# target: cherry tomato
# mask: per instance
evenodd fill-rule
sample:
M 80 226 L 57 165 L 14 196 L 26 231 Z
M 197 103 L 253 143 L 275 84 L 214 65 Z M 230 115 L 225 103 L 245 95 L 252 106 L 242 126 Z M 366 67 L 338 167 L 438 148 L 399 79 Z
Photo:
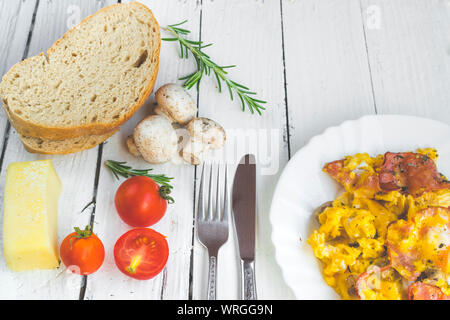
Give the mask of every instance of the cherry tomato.
M 134 176 L 123 182 L 118 189 L 115 196 L 115 203 L 118 214 L 124 222 L 133 227 L 147 227 L 154 224 L 160 220 L 166 212 L 167 206 L 166 194 L 171 191 L 166 187 L 160 187 L 150 178 L 143 176 Z
M 60 255 L 61 259 L 68 269 L 75 273 L 83 275 L 88 275 L 98 270 L 104 261 L 105 252 L 104 247 L 100 239 L 96 235 L 92 233 L 90 226 L 88 225 L 85 230 L 81 230 L 75 226 L 75 231 L 66 237 L 61 244 L 60 249 Z
M 168 244 L 165 236 L 149 228 L 135 228 L 122 235 L 117 241 L 114 247 L 114 256 L 117 267 L 125 274 L 135 279 L 146 280 L 152 278 L 161 272 L 168 260 L 169 250 Z

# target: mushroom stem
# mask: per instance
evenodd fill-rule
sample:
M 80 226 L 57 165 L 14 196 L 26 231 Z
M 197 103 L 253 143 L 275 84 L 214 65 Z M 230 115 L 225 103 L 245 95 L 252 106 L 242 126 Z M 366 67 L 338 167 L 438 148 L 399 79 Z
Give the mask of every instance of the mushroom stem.
M 194 165 L 200 165 L 204 160 L 204 158 L 206 154 L 209 149 L 207 145 L 203 144 L 202 141 L 191 137 L 185 146 L 181 151 L 183 159 L 187 162 Z
M 133 136 L 129 136 L 126 141 L 127 147 L 129 151 L 133 156 L 140 157 L 141 155 L 141 154 L 137 148 L 137 147 L 134 141 Z

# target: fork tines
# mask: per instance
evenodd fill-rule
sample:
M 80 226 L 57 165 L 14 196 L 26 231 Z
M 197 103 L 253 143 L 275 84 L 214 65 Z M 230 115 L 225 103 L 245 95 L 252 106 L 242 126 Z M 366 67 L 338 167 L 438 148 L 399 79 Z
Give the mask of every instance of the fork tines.
M 201 177 L 200 179 L 198 203 L 197 218 L 198 237 L 201 243 L 210 250 L 217 251 L 226 241 L 228 237 L 229 202 L 229 198 L 227 182 L 227 166 L 225 165 L 224 173 L 222 175 L 224 180 L 222 188 L 221 169 L 221 165 L 217 163 L 216 168 L 217 172 L 215 186 L 216 190 L 214 191 L 213 175 L 214 167 L 213 163 L 210 165 L 209 172 L 208 194 L 206 207 L 205 211 L 204 196 L 206 165 L 203 164 Z M 213 203 L 213 192 L 215 195 L 215 203 Z

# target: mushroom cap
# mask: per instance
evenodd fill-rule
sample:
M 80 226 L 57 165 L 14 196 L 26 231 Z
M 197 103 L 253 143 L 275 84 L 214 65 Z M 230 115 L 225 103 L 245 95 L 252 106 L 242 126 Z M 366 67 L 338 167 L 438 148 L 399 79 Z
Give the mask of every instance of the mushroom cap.
M 176 84 L 166 84 L 158 89 L 155 95 L 158 105 L 154 110 L 157 114 L 166 116 L 173 122 L 184 124 L 188 123 L 193 118 L 194 118 L 197 112 L 197 107 L 195 102 L 184 88 Z
M 196 139 L 191 137 L 181 151 L 181 154 L 184 160 L 189 163 L 193 165 L 200 165 L 203 161 L 206 153 L 208 149 L 202 141 Z
M 187 130 L 190 136 L 200 141 L 212 149 L 218 149 L 223 147 L 225 143 L 226 139 L 226 134 L 224 128 L 216 122 L 207 118 L 202 117 L 198 118 L 195 118 L 189 122 L 187 126 Z
M 173 157 L 177 150 L 177 135 L 169 120 L 167 120 L 164 116 L 156 115 L 151 115 L 142 120 L 136 127 L 133 134 L 134 143 L 142 156 L 147 162 L 155 164 L 167 162 Z

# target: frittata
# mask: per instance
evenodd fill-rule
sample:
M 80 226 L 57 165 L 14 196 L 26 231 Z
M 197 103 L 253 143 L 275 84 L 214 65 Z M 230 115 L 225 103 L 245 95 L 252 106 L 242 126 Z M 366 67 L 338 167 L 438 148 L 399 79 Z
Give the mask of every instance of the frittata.
M 390 153 L 373 157 L 364 152 L 325 164 L 323 170 L 344 187 L 345 191 L 333 201 L 331 206 L 322 211 L 318 216 L 320 227 L 314 231 L 308 240 L 317 258 L 322 262 L 324 280 L 338 292 L 343 299 L 450 299 L 450 265 L 449 261 L 450 243 L 450 183 L 436 168 L 437 153 L 435 149 L 419 149 L 415 152 Z

